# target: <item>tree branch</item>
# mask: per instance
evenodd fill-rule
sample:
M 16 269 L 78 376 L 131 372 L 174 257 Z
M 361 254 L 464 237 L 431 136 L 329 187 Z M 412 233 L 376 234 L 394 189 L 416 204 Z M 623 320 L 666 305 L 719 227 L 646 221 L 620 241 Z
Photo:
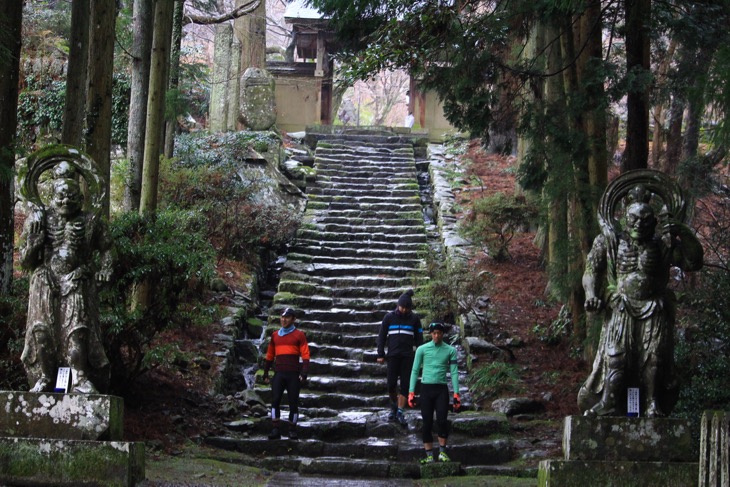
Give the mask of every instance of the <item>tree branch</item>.
M 217 24 L 244 16 L 252 12 L 258 8 L 262 0 L 249 0 L 249 1 L 235 8 L 232 11 L 215 16 L 210 17 L 193 14 L 186 14 L 182 25 L 193 24 L 206 25 Z

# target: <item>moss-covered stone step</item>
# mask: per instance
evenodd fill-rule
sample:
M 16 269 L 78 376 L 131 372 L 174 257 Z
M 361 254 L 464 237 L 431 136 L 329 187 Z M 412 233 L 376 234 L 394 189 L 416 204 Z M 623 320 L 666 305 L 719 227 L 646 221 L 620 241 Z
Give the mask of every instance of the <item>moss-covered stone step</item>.
M 283 269 L 300 274 L 307 274 L 325 277 L 339 277 L 359 275 L 384 276 L 406 278 L 412 278 L 419 274 L 423 274 L 423 270 L 402 266 L 398 267 L 394 266 L 376 266 L 364 264 L 322 264 L 306 263 L 294 261 L 287 261 Z
M 329 172 L 325 174 L 318 174 L 317 181 L 312 183 L 309 187 L 340 187 L 344 189 L 352 188 L 353 189 L 365 189 L 369 188 L 376 189 L 406 186 L 410 186 L 414 185 L 412 173 L 404 174 L 403 176 L 375 177 L 360 177 L 356 178 L 339 172 Z

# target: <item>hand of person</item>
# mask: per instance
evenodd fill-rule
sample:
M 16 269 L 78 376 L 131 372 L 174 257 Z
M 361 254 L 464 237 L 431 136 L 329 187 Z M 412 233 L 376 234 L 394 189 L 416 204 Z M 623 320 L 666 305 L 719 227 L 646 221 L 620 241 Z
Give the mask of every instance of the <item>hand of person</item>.
M 409 392 L 408 399 L 408 403 L 409 407 L 414 408 L 416 407 L 415 400 L 415 393 L 413 392 Z
M 385 361 L 384 357 L 379 357 L 376 359 L 377 363 L 382 364 L 385 362 Z
M 265 372 L 262 377 L 262 379 L 263 383 L 268 384 L 269 382 L 269 376 L 267 372 Z
M 458 393 L 454 393 L 453 398 L 453 410 L 454 412 L 458 412 L 461 408 L 461 404 L 460 397 Z
M 307 381 L 307 376 L 302 374 L 302 375 L 299 376 L 300 381 L 300 385 L 302 386 L 306 385 Z
M 603 300 L 598 297 L 594 296 L 586 300 L 584 305 L 586 310 L 590 312 L 595 312 L 600 311 L 603 307 Z

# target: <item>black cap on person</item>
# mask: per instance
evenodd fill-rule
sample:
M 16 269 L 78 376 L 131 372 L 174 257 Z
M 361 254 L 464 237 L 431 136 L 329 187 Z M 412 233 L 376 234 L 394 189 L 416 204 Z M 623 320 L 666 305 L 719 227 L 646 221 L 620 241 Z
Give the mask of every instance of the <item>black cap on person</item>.
M 286 307 L 281 314 L 281 316 L 292 316 L 296 317 L 297 315 L 294 309 L 289 307 Z
M 412 297 L 414 293 L 413 290 L 410 290 L 400 296 L 397 302 L 397 305 L 403 307 L 403 308 L 412 309 L 413 307 L 413 302 L 411 297 Z

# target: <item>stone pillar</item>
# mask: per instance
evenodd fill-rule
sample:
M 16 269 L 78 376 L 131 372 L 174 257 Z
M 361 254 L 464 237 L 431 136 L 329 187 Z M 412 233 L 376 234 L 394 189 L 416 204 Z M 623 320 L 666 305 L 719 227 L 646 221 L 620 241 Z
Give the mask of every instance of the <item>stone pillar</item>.
M 701 421 L 701 434 L 698 487 L 730 487 L 730 481 L 730 415 L 723 411 L 704 411 Z
M 228 24 L 219 24 L 215 26 L 214 60 L 209 115 L 209 130 L 213 133 L 229 130 L 230 125 L 228 120 L 229 106 L 230 80 L 238 78 L 237 70 L 232 72 L 232 57 L 238 57 L 238 51 L 232 52 L 233 28 Z M 238 64 L 236 60 L 236 69 Z M 235 116 L 233 121 L 235 125 Z
M 275 97 L 275 83 L 273 78 L 265 69 L 253 68 L 247 68 L 241 79 L 240 87 L 241 99 L 241 109 L 240 113 L 241 121 L 247 129 L 254 130 L 267 130 L 273 126 L 276 120 Z

